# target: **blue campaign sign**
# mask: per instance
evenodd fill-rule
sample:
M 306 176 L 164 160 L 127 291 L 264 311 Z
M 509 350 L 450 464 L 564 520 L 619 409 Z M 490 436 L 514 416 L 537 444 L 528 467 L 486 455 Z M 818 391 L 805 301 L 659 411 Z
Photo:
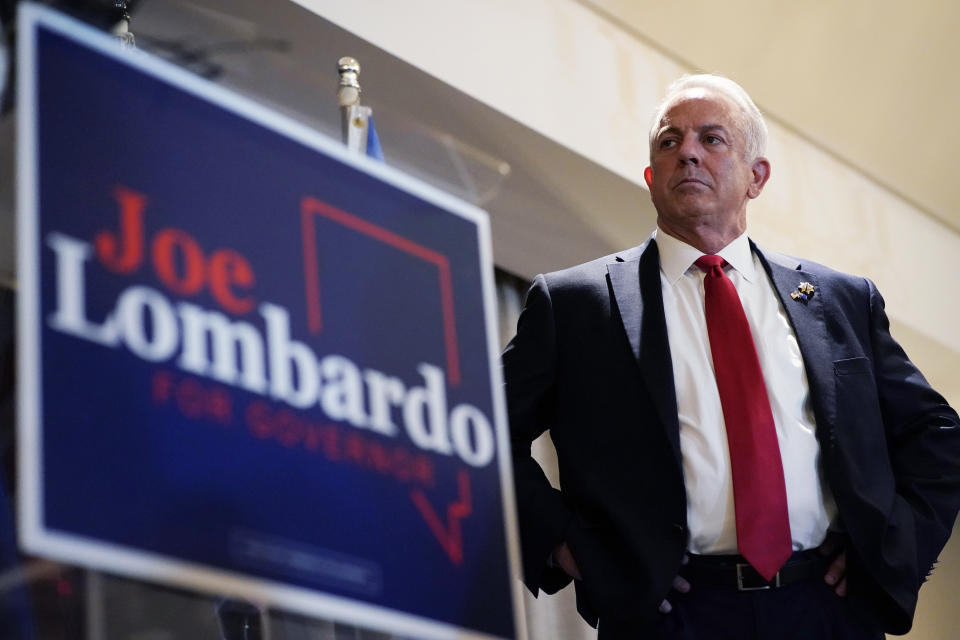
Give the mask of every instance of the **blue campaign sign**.
M 280 115 L 42 7 L 24 7 L 19 30 L 19 189 L 21 545 L 31 553 L 152 580 L 241 596 L 282 607 L 423 638 L 513 638 L 517 635 L 518 585 L 508 442 L 498 366 L 488 222 L 485 213 L 365 158 L 352 157 L 340 145 Z

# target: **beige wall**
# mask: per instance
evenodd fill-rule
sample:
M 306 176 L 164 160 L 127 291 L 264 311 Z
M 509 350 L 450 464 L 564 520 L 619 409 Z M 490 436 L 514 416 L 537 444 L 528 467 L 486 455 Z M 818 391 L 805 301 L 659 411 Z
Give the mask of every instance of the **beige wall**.
M 682 50 L 665 55 L 574 0 L 484 0 L 409 0 L 400 4 L 378 0 L 295 0 L 306 7 L 629 180 L 642 185 L 648 115 L 668 82 L 688 70 L 675 61 L 684 59 Z M 960 235 L 816 146 L 777 123 L 772 123 L 769 152 L 774 175 L 762 197 L 751 206 L 750 234 L 768 247 L 822 261 L 840 269 L 872 277 L 884 293 L 894 332 L 934 384 L 957 405 L 960 400 L 960 336 L 955 329 L 960 297 L 953 294 L 955 273 L 960 273 Z M 960 624 L 960 609 L 952 603 L 960 577 L 960 549 L 955 543 L 945 554 L 939 571 L 923 591 L 916 629 L 910 640 L 947 639 Z M 624 246 L 624 239 L 615 226 L 598 223 L 608 234 L 612 251 Z

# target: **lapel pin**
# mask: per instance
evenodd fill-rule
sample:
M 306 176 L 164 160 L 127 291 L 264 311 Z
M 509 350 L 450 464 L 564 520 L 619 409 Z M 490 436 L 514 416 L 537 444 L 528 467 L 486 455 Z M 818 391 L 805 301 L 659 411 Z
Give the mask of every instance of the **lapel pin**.
M 797 287 L 797 291 L 790 292 L 790 297 L 794 300 L 798 300 L 805 303 L 813 296 L 815 290 L 812 284 L 808 282 L 801 282 Z

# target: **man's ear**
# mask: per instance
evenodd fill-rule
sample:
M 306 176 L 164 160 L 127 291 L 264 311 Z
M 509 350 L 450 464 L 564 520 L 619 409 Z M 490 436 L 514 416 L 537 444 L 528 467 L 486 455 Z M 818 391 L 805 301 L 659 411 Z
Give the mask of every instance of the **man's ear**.
M 770 176 L 771 168 L 769 161 L 765 158 L 759 156 L 753 163 L 751 168 L 752 174 L 752 178 L 748 188 L 747 194 L 749 198 L 753 199 L 759 196 L 763 188 Z
M 648 189 L 652 189 L 652 170 L 650 166 L 647 166 L 644 170 L 643 175 L 646 183 L 648 187 Z

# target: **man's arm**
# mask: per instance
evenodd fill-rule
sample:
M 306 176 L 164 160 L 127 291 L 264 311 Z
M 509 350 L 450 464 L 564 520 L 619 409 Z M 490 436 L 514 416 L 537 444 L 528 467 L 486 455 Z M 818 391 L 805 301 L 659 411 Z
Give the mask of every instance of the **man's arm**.
M 951 533 L 960 505 L 960 419 L 940 394 L 934 391 L 889 333 L 889 321 L 884 310 L 884 301 L 874 285 L 869 282 L 874 366 L 882 412 L 887 433 L 887 444 L 896 484 L 896 493 L 909 504 L 914 520 L 919 578 L 918 588 L 931 572 L 935 561 Z
M 827 470 L 840 512 L 845 544 L 842 557 L 848 595 L 853 607 L 860 610 L 889 633 L 905 634 L 911 626 L 919 589 L 948 538 L 960 504 L 960 417 L 927 382 L 891 335 L 882 297 L 870 281 L 863 279 L 854 284 L 856 295 L 836 297 L 846 307 L 837 314 L 850 322 L 854 333 L 848 335 L 841 321 L 832 330 L 835 339 L 850 347 L 848 359 L 834 360 L 835 424 L 823 453 L 829 462 Z M 855 346 L 863 348 L 859 358 Z
M 510 427 L 523 565 L 524 581 L 535 595 L 540 588 L 551 594 L 570 582 L 570 575 L 559 567 L 548 567 L 548 560 L 556 548 L 563 543 L 566 530 L 572 516 L 562 499 L 560 492 L 552 487 L 539 465 L 531 455 L 531 443 L 554 424 L 556 408 L 557 345 L 551 298 L 545 279 L 541 274 L 534 281 L 519 319 L 517 334 L 505 349 L 502 358 Z

